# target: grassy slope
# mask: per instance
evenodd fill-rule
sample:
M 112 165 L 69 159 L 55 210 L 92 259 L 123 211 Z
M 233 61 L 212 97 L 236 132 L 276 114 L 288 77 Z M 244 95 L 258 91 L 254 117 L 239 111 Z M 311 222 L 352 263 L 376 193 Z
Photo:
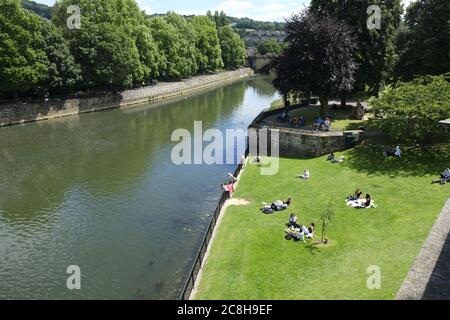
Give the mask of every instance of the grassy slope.
M 393 299 L 402 283 L 413 260 L 419 251 L 444 203 L 450 195 L 450 186 L 431 185 L 430 181 L 439 172 L 450 164 L 450 146 L 446 145 L 438 150 L 407 150 L 403 159 L 382 159 L 380 146 L 365 145 L 344 153 L 347 159 L 345 164 L 332 165 L 323 158 L 307 160 L 281 159 L 280 172 L 274 177 L 261 176 L 256 166 L 248 165 L 235 197 L 251 200 L 253 204 L 243 207 L 230 207 L 224 217 L 205 269 L 196 299 Z M 319 224 L 318 218 L 331 199 L 334 203 L 335 217 L 328 234 L 331 242 L 328 246 L 319 248 L 311 244 L 284 240 L 285 224 L 290 213 L 295 212 L 299 217 L 300 223 L 307 224 L 313 221 Z M 358 187 L 371 194 L 378 205 L 378 209 L 360 210 L 345 207 L 344 198 Z M 259 210 L 262 201 L 283 200 L 291 195 L 295 200 L 289 211 L 264 216 Z M 381 267 L 381 290 L 367 290 L 367 268 L 372 264 Z M 312 172 L 312 180 L 305 182 L 293 178 L 306 167 Z

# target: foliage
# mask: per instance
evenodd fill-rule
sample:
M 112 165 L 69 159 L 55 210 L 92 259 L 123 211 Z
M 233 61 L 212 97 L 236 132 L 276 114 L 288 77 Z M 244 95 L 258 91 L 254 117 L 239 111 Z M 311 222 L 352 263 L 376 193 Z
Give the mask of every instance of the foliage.
M 21 0 L 22 6 L 26 9 L 32 11 L 38 15 L 49 20 L 51 19 L 51 8 L 48 6 L 44 4 L 36 3 L 35 1 L 25 0 Z
M 191 21 L 195 31 L 195 40 L 197 51 L 197 63 L 201 72 L 215 71 L 224 67 L 221 55 L 221 48 L 217 30 L 214 22 L 206 16 L 196 16 Z
M 382 92 L 378 98 L 373 98 L 368 102 L 373 108 L 375 119 L 375 125 L 395 139 L 414 142 L 429 143 L 433 142 L 432 138 L 438 136 L 445 131 L 442 127 L 438 125 L 439 121 L 450 118 L 450 75 L 442 76 L 426 76 L 420 77 L 410 82 L 399 82 L 393 86 L 388 87 Z
M 450 71 L 450 2 L 447 0 L 418 0 L 410 5 L 405 16 L 405 24 L 399 32 L 397 38 L 397 42 L 399 58 L 396 68 L 396 72 L 397 78 L 408 81 L 413 79 L 414 75 L 439 75 Z
M 46 53 L 42 48 L 44 47 L 44 40 L 40 32 L 41 22 L 41 18 L 34 14 L 22 8 L 19 0 L 3 0 L 0 4 L 0 76 L 1 90 L 6 91 L 14 92 L 17 98 L 17 91 L 26 91 L 32 88 L 44 80 L 47 68 L 49 64 Z
M 81 68 L 75 61 L 70 51 L 68 42 L 64 38 L 61 32 L 50 21 L 42 21 L 41 31 L 44 39 L 43 48 L 46 53 L 49 63 L 45 79 L 40 83 L 41 91 L 47 93 L 59 93 L 68 92 L 74 89 L 81 80 Z
M 287 36 L 287 47 L 279 57 L 275 59 L 275 68 L 277 75 L 274 84 L 284 97 L 293 92 L 299 92 L 307 95 L 311 94 L 318 95 L 321 103 L 321 116 L 326 117 L 328 113 L 328 98 L 338 92 L 351 89 L 354 81 L 354 74 L 357 67 L 353 57 L 356 46 L 356 42 L 348 27 L 343 23 L 334 18 L 328 16 L 320 17 L 307 10 L 288 19 L 286 28 Z
M 265 41 L 262 41 L 257 44 L 257 49 L 259 54 L 263 55 L 268 54 L 268 53 L 277 55 L 282 53 L 283 49 L 283 44 L 272 38 Z
M 335 214 L 334 210 L 332 208 L 332 202 L 330 202 L 328 206 L 325 210 L 320 216 L 320 219 L 322 223 L 322 227 L 321 242 L 324 243 L 325 239 L 327 236 L 327 231 L 328 227 L 332 222 L 334 218 Z
M 245 45 L 241 38 L 233 30 L 230 26 L 225 26 L 218 29 L 218 34 L 220 42 L 222 57 L 223 62 L 226 69 L 234 69 L 245 64 L 246 56 L 247 52 L 246 51 Z
M 326 0 L 312 0 L 310 6 L 310 10 L 320 16 L 325 16 L 330 15 L 345 23 L 350 26 L 358 41 L 358 47 L 355 53 L 355 59 L 359 67 L 355 76 L 357 88 L 364 89 L 367 84 L 372 94 L 376 94 L 382 89 L 386 82 L 391 77 L 396 58 L 395 49 L 395 41 L 396 31 L 400 23 L 402 11 L 401 0 L 336 0 L 332 1 Z M 381 10 L 381 29 L 368 29 L 367 24 L 368 15 L 367 8 L 371 5 L 378 5 Z

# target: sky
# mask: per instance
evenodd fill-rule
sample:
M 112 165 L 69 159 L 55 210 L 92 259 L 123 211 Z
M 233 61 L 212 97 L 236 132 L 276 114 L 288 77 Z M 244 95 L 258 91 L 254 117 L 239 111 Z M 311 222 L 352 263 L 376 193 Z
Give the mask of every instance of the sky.
M 175 11 L 180 14 L 190 15 L 192 14 L 196 15 L 205 14 L 207 10 L 223 10 L 228 16 L 239 17 L 248 17 L 255 20 L 266 21 L 283 21 L 293 13 L 299 11 L 308 5 L 309 0 L 227 0 L 197 0 L 193 1 L 179 0 L 136 0 L 142 10 L 145 10 L 148 14 L 159 13 L 165 13 L 168 11 Z M 49 5 L 53 5 L 56 0 L 33 0 L 37 2 Z M 402 0 L 405 6 L 416 0 Z

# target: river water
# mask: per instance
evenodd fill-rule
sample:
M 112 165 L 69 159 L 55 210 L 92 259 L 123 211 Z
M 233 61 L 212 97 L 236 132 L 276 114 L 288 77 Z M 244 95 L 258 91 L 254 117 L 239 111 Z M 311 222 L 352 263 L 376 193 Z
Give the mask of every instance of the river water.
M 174 165 L 171 160 L 172 149 L 178 143 L 170 141 L 174 129 L 184 128 L 192 132 L 195 121 L 202 121 L 203 129 L 216 128 L 221 130 L 239 128 L 246 129 L 252 120 L 278 96 L 270 82 L 270 78 L 256 77 L 195 95 L 161 103 L 119 109 L 11 127 L 0 128 L 0 299 L 173 299 L 177 298 L 221 193 L 220 184 L 225 181 L 228 172 L 234 172 L 236 165 Z M 66 269 L 72 265 L 79 266 L 81 273 L 81 290 L 68 290 Z

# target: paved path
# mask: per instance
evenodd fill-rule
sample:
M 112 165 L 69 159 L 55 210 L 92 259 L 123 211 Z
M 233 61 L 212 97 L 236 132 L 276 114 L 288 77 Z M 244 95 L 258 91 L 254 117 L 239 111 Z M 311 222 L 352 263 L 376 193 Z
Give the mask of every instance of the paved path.
M 426 241 L 409 272 L 402 286 L 397 294 L 396 299 L 401 300 L 435 300 L 450 299 L 450 198 L 441 212 Z

